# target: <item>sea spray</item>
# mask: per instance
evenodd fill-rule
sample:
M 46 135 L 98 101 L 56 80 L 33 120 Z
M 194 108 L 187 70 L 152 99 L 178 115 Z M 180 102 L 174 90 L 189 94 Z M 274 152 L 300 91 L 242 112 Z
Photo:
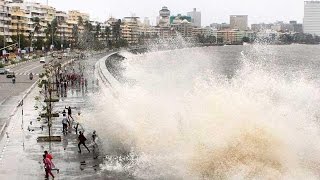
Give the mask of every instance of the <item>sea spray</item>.
M 92 118 L 97 120 L 89 124 L 97 130 L 104 144 L 107 157 L 103 167 L 106 172 L 114 172 L 125 173 L 137 179 L 319 179 L 320 151 L 319 125 L 317 121 L 320 97 L 316 82 L 300 73 L 284 71 L 273 64 L 277 55 L 270 46 L 247 46 L 246 49 L 237 51 L 233 61 L 223 58 L 224 55 L 218 52 L 216 47 L 210 48 L 199 48 L 149 53 L 141 55 L 123 54 L 127 58 L 121 63 L 125 69 L 123 76 L 137 81 L 134 85 L 124 83 L 122 87 L 116 90 L 118 94 L 116 98 L 109 93 L 108 89 L 101 89 L 101 95 L 92 98 L 96 110 Z M 226 60 L 231 67 L 226 67 Z M 268 59 L 270 52 L 272 56 Z

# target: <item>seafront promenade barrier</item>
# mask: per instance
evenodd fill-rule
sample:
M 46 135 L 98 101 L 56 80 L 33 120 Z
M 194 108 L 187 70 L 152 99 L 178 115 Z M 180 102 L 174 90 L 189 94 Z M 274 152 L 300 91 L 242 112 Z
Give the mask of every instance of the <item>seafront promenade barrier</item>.
M 120 88 L 120 83 L 114 78 L 112 74 L 111 74 L 106 66 L 106 61 L 113 55 L 118 53 L 120 52 L 114 52 L 102 58 L 97 62 L 95 66 L 96 66 L 96 72 L 98 76 L 104 84 L 106 86 L 109 88 L 115 93 L 115 88 L 116 90 L 119 86 Z

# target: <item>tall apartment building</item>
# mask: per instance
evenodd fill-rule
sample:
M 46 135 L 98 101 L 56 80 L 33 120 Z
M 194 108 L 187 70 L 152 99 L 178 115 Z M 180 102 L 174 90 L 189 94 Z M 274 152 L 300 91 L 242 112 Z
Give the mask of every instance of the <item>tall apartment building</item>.
M 44 38 L 46 36 L 44 32 L 47 25 L 49 23 L 55 18 L 55 8 L 49 6 L 41 5 L 40 3 L 28 2 L 19 2 L 17 3 L 9 3 L 8 5 L 10 10 L 9 13 L 11 17 L 10 27 L 10 31 L 12 35 L 19 35 L 23 34 L 23 35 L 28 37 L 32 35 L 35 37 L 40 37 Z M 35 32 L 35 27 L 37 26 L 37 22 L 35 22 L 36 17 L 37 19 L 38 17 L 39 21 L 40 28 L 38 32 Z
M 68 14 L 66 12 L 62 11 L 56 11 L 56 17 L 58 24 L 57 35 L 62 41 L 65 40 L 66 40 L 72 36 L 72 31 L 71 33 L 67 23 L 68 18 Z
M 12 41 L 11 40 L 10 38 L 11 34 L 9 28 L 11 24 L 11 16 L 9 15 L 10 11 L 10 9 L 7 2 L 4 0 L 0 0 L 0 36 L 4 36 L 5 38 L 3 39 L 5 39 L 4 43 Z
M 193 26 L 200 27 L 201 27 L 201 12 L 197 11 L 195 7 L 192 12 L 188 12 L 187 15 L 191 17 L 191 21 Z
M 138 21 L 139 17 L 125 17 L 122 22 L 121 27 L 121 35 L 123 39 L 128 40 L 126 41 L 130 44 L 134 44 L 138 43 L 139 35 L 139 23 Z
M 42 10 L 45 12 L 44 18 L 45 18 L 46 23 L 51 23 L 52 21 L 56 16 L 56 9 L 53 7 L 45 5 L 41 5 Z
M 170 13 L 171 13 L 169 9 L 165 6 L 159 11 L 159 16 L 157 21 L 157 25 L 161 27 L 168 27 L 170 24 Z
M 221 31 L 217 31 L 217 39 L 222 39 L 224 43 L 231 44 L 237 43 L 241 43 L 242 41 L 243 36 L 244 38 L 244 33 L 243 31 L 235 30 L 225 30 Z
M 304 6 L 304 12 L 303 27 L 304 33 L 306 33 L 320 36 L 320 1 L 305 1 Z
M 81 11 L 74 10 L 72 10 L 68 12 L 68 16 L 69 20 L 78 22 L 80 17 L 82 18 L 83 22 L 88 21 L 89 21 L 90 17 L 89 14 L 80 12 Z
M 245 31 L 248 30 L 248 16 L 246 15 L 231 15 L 230 18 L 230 28 L 233 29 L 237 29 L 241 31 Z
M 176 20 L 178 19 L 174 20 L 172 24 L 171 25 L 172 29 L 173 29 L 183 37 L 185 38 L 189 38 L 192 37 L 193 33 L 193 27 L 191 21 L 190 23 L 187 19 L 181 20 Z M 174 35 L 176 34 L 171 34 Z
M 9 27 L 10 31 L 13 36 L 18 36 L 22 34 L 27 37 L 29 36 L 31 29 L 29 26 L 30 21 L 29 20 L 25 6 L 22 6 L 21 3 L 11 3 L 9 4 L 10 8 L 11 22 L 11 26 Z

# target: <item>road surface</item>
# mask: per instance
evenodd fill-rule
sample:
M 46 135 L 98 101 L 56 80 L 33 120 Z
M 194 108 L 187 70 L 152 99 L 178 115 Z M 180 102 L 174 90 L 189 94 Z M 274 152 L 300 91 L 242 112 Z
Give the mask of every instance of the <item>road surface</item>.
M 44 63 L 40 63 L 39 60 L 34 60 L 36 61 L 31 61 L 26 63 L 20 64 L 14 67 L 10 68 L 10 70 L 14 72 L 16 76 L 16 83 L 14 84 L 12 83 L 12 79 L 10 78 L 6 78 L 6 75 L 0 75 L 0 130 L 15 108 L 22 97 L 24 92 L 30 88 L 37 80 L 39 78 L 39 74 L 44 70 L 43 67 Z M 29 79 L 29 74 L 31 71 L 34 75 L 33 81 Z M 47 62 L 52 59 L 50 58 L 49 58 L 45 61 Z

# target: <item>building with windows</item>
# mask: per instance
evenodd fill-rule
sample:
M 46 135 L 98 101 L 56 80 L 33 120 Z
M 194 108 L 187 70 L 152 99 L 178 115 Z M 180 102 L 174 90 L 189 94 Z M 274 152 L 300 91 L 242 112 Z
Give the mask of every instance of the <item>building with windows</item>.
M 225 30 L 221 31 L 217 31 L 217 39 L 221 39 L 223 43 L 230 44 L 235 44 L 242 43 L 242 40 L 245 35 L 244 33 L 245 33 L 244 31 L 234 30 Z
M 30 27 L 29 29 L 29 22 L 30 24 L 29 18 L 27 14 L 27 9 L 26 11 L 25 6 L 22 6 L 21 3 L 11 3 L 9 4 L 10 10 L 11 20 L 11 24 L 9 28 L 12 36 L 16 36 L 23 35 L 27 37 L 29 36 L 31 29 Z
M 291 24 L 293 27 L 293 31 L 299 33 L 303 33 L 303 25 L 298 23 L 297 22 L 297 21 L 290 21 L 289 24 Z
M 221 30 L 225 30 L 230 29 L 230 24 L 224 23 L 219 24 L 221 23 L 213 23 L 209 25 L 211 26 L 210 27 L 214 29 Z
M 311 35 L 316 35 L 320 36 L 320 1 L 305 1 L 304 6 L 304 14 L 303 25 L 303 29 L 304 33 L 313 34 Z
M 197 11 L 195 7 L 192 12 L 188 12 L 187 15 L 188 16 L 192 17 L 191 18 L 191 21 L 192 25 L 197 27 L 201 27 L 201 12 Z
M 89 14 L 85 13 L 75 10 L 70 10 L 72 11 L 68 11 L 68 18 L 69 20 L 78 22 L 79 20 L 79 18 L 81 18 L 83 22 L 89 21 L 90 19 L 90 18 Z
M 161 27 L 169 26 L 170 24 L 170 11 L 165 5 L 159 12 L 159 16 L 157 20 L 157 25 Z
M 193 34 L 193 27 L 191 22 L 190 22 L 186 19 L 182 20 L 178 19 L 176 19 L 172 22 L 171 27 L 176 33 L 170 35 L 174 36 L 179 34 L 180 35 L 185 38 L 191 38 Z
M 248 16 L 246 15 L 231 15 L 230 18 L 230 28 L 233 29 L 237 29 L 241 31 L 245 31 L 248 30 Z
M 11 23 L 11 17 L 9 13 L 10 13 L 10 8 L 5 0 L 0 0 L 0 36 L 4 36 L 5 42 L 4 40 L 4 45 L 7 42 L 11 42 L 10 35 L 11 37 L 10 28 L 9 30 Z
M 121 34 L 122 38 L 126 40 L 128 43 L 129 44 L 137 44 L 139 39 L 139 17 L 126 17 L 122 20 L 121 29 Z
M 66 12 L 62 11 L 56 11 L 56 18 L 58 25 L 57 32 L 56 30 L 56 35 L 59 37 L 61 41 L 63 41 L 67 40 L 72 37 L 72 31 L 70 31 L 70 28 L 67 23 L 68 21 L 68 14 Z

